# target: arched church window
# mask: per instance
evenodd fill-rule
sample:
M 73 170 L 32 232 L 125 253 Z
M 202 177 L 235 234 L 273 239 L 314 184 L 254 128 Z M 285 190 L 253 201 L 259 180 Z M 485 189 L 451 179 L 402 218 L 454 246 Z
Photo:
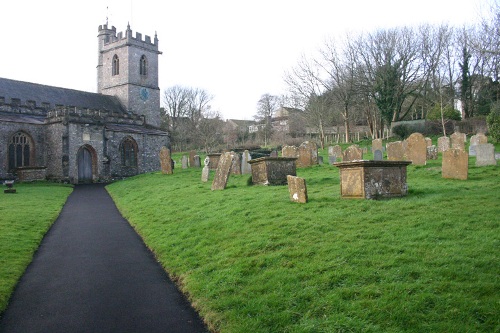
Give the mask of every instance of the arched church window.
M 116 54 L 113 56 L 112 65 L 112 75 L 115 76 L 115 75 L 119 75 L 119 59 L 117 55 Z
M 147 60 L 145 55 L 142 55 L 140 59 L 140 75 L 146 76 L 147 74 Z
M 21 132 L 16 132 L 11 138 L 9 142 L 8 149 L 8 166 L 9 171 L 19 167 L 23 167 L 30 166 L 32 162 L 32 156 L 34 151 L 34 147 L 33 142 L 30 136 L 25 133 Z
M 122 141 L 120 150 L 121 154 L 122 166 L 129 167 L 137 167 L 137 150 L 138 150 L 136 141 L 133 139 L 129 137 L 127 137 Z

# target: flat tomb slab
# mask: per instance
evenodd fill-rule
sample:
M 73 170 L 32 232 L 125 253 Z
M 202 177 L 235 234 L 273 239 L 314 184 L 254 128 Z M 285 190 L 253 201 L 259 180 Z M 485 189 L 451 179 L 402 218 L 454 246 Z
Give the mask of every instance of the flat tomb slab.
M 287 175 L 296 176 L 296 162 L 297 158 L 293 157 L 263 157 L 261 158 L 253 159 L 248 162 L 251 166 L 252 178 L 252 184 L 269 185 L 287 185 Z
M 407 195 L 408 190 L 406 176 L 407 175 L 406 168 L 412 162 L 408 161 L 383 161 L 359 160 L 357 161 L 335 163 L 334 165 L 340 169 L 340 178 L 341 196 L 345 198 L 358 198 L 373 199 L 397 197 L 401 197 Z

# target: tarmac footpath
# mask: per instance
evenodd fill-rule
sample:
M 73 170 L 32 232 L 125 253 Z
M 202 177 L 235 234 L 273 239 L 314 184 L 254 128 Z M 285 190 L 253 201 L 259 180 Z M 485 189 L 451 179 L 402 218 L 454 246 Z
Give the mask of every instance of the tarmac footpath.
M 0 322 L 0 332 L 48 332 L 52 333 L 61 332 L 148 332 L 191 333 L 208 332 L 202 321 L 181 292 L 175 286 L 139 236 L 119 212 L 102 184 L 76 185 L 59 216 L 44 238 L 30 265 L 21 279 Z

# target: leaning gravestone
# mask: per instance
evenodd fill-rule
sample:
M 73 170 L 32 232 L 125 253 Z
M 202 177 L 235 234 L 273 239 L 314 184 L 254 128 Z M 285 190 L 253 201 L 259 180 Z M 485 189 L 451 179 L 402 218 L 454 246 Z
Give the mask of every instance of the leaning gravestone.
M 465 133 L 455 132 L 450 137 L 451 144 L 451 148 L 456 149 L 460 149 L 464 151 L 465 151 L 465 147 L 466 135 Z
M 404 159 L 404 151 L 403 144 L 400 140 L 395 142 L 387 143 L 386 146 L 387 155 L 387 159 L 390 161 L 403 161 Z
M 289 192 L 290 200 L 293 202 L 303 203 L 307 203 L 308 199 L 306 183 L 305 179 L 290 175 L 287 175 L 287 180 Z
M 233 157 L 233 162 L 231 168 L 231 174 L 236 175 L 241 175 L 241 155 L 237 153 L 233 152 L 232 151 Z
M 372 151 L 374 154 L 376 150 L 384 151 L 383 150 L 383 144 L 382 139 L 373 139 L 372 142 Z
M 438 138 L 438 153 L 441 153 L 449 149 L 450 149 L 450 138 L 446 136 L 444 136 Z
M 251 156 L 248 150 L 245 150 L 242 155 L 241 168 L 241 173 L 244 174 L 251 174 L 251 165 L 247 162 L 251 160 Z
M 204 166 L 202 170 L 202 176 L 201 178 L 202 182 L 207 182 L 209 177 L 210 169 L 209 165 L 210 163 L 210 158 L 207 156 L 204 161 Z
M 171 174 L 173 173 L 171 156 L 170 155 L 170 151 L 167 147 L 163 146 L 160 151 L 160 158 L 161 170 L 162 174 Z
M 474 135 L 470 138 L 469 151 L 469 155 L 472 156 L 476 156 L 476 145 L 489 143 L 487 141 L 487 137 L 483 134 L 481 133 L 477 133 L 479 134 Z
M 476 166 L 483 166 L 496 165 L 497 163 L 495 157 L 495 148 L 493 144 L 489 143 L 484 143 L 486 144 L 479 144 L 475 145 L 476 159 L 475 167 Z
M 426 165 L 427 149 L 427 144 L 425 139 L 423 135 L 419 133 L 412 133 L 407 140 L 407 147 L 405 153 L 407 160 L 411 161 L 413 165 Z
M 436 160 L 438 157 L 438 151 L 436 146 L 434 145 L 432 145 L 427 147 L 427 160 Z
M 225 189 L 230 173 L 234 155 L 230 152 L 226 152 L 220 156 L 220 159 L 215 173 L 214 178 L 212 185 L 211 190 L 221 190 Z
M 383 159 L 383 155 L 382 150 L 380 150 L 378 149 L 374 151 L 374 160 L 377 161 L 382 161 Z
M 455 179 L 466 180 L 468 176 L 468 153 L 463 150 L 459 149 L 454 149 L 452 148 L 443 152 L 442 165 L 442 177 L 445 178 Z
M 344 162 L 358 160 L 362 160 L 363 156 L 363 150 L 358 147 L 354 145 L 352 145 L 345 149 L 342 156 L 342 161 Z

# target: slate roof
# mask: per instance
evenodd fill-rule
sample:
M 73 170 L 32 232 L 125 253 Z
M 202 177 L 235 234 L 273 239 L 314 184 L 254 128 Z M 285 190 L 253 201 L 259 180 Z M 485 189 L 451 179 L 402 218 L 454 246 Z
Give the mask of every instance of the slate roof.
M 21 123 L 38 124 L 36 125 L 44 124 L 45 116 L 28 115 L 24 114 L 5 114 L 0 112 L 0 122 L 10 122 Z
M 0 97 L 5 97 L 5 103 L 9 104 L 12 98 L 20 99 L 22 105 L 26 105 L 26 101 L 35 101 L 37 107 L 42 107 L 42 103 L 50 103 L 50 108 L 54 108 L 56 104 L 67 106 L 73 106 L 81 108 L 98 109 L 122 113 L 126 112 L 116 97 L 94 93 L 44 85 L 33 83 L 0 78 Z
M 168 135 L 167 132 L 160 130 L 136 125 L 118 124 L 106 124 L 105 126 L 107 130 L 109 130 L 115 132 L 137 133 L 140 134 L 157 135 L 164 136 Z

